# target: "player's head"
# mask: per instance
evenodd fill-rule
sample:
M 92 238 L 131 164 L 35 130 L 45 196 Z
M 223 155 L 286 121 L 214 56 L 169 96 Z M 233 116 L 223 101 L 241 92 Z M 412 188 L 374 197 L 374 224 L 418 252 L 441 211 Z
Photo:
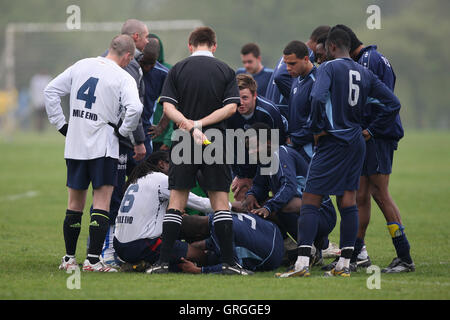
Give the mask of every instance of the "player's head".
M 238 107 L 237 111 L 242 115 L 249 115 L 253 113 L 255 109 L 256 105 L 257 91 L 257 83 L 251 75 L 247 74 L 238 74 L 236 77 L 238 86 L 240 93 L 240 97 L 241 103 Z
M 153 172 L 160 172 L 168 174 L 169 162 L 169 156 L 167 152 L 163 151 L 155 151 L 144 161 L 139 164 L 134 168 L 129 176 L 124 188 L 125 191 L 128 187 L 128 186 L 137 182 L 137 180 Z
M 113 38 L 110 45 L 108 55 L 113 56 L 117 63 L 122 67 L 126 67 L 131 61 L 134 57 L 135 48 L 135 44 L 133 40 L 130 36 L 126 35 L 118 35 Z
M 124 34 L 128 35 L 132 37 L 138 50 L 143 51 L 143 50 L 145 46 L 148 42 L 148 38 L 147 37 L 149 33 L 148 27 L 142 21 L 134 19 L 128 19 L 123 25 L 121 31 L 122 34 Z
M 332 60 L 338 57 L 338 56 L 349 55 L 350 47 L 351 42 L 350 37 L 347 32 L 340 28 L 334 27 L 330 30 L 325 43 L 327 58 L 327 60 Z
M 318 38 L 316 46 L 315 55 L 315 61 L 319 64 L 321 64 L 326 61 L 327 58 L 325 44 L 327 38 L 327 34 L 326 34 Z
M 183 216 L 180 233 L 180 237 L 190 243 L 190 242 L 199 241 L 208 238 L 210 235 L 209 220 L 209 216 L 188 215 Z
M 283 50 L 283 59 L 286 64 L 287 70 L 292 77 L 305 76 L 309 72 L 312 67 L 312 64 L 309 59 L 309 53 L 308 48 L 306 44 L 300 41 L 294 40 L 289 43 Z
M 150 39 L 149 41 L 142 52 L 142 54 L 138 60 L 139 63 L 141 67 L 144 72 L 149 72 L 154 66 L 155 65 L 158 58 L 159 52 L 159 42 L 155 39 Z
M 331 27 L 327 25 L 323 25 L 316 27 L 312 32 L 308 41 L 309 47 L 310 45 L 311 50 L 313 50 L 314 54 L 316 53 L 315 49 L 319 38 L 320 38 L 327 35 Z
M 350 56 L 354 59 L 355 59 L 359 50 L 357 50 L 362 44 L 362 43 L 358 38 L 351 28 L 348 27 L 348 26 L 341 24 L 339 24 L 334 27 L 335 28 L 339 28 L 344 30 L 345 31 L 346 31 L 350 38 Z
M 253 74 L 258 73 L 262 66 L 261 61 L 260 47 L 255 43 L 246 43 L 241 49 L 241 57 L 242 63 L 244 67 L 248 73 Z
M 167 175 L 168 174 L 169 166 L 169 153 L 166 151 L 159 150 L 154 152 L 147 158 L 146 162 L 148 162 L 152 168 L 152 171 L 157 172 L 161 172 Z
M 164 47 L 162 42 L 158 35 L 151 33 L 150 33 L 148 37 L 149 41 L 154 41 L 158 42 L 159 48 L 159 53 L 157 61 L 161 63 L 163 63 L 165 62 L 164 51 Z
M 199 27 L 193 30 L 190 35 L 188 39 L 188 45 L 190 52 L 194 52 L 199 46 L 206 46 L 210 51 L 215 52 L 217 45 L 216 39 L 216 35 L 213 29 L 204 25 L 203 27 Z

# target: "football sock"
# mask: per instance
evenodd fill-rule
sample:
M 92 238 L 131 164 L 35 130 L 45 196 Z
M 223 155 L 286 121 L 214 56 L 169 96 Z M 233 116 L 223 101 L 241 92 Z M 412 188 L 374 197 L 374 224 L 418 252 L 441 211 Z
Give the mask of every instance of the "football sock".
M 63 225 L 63 232 L 66 250 L 66 256 L 74 256 L 76 251 L 77 242 L 81 229 L 81 224 L 82 216 L 83 212 L 74 211 L 67 209 L 66 214 Z
M 106 234 L 109 228 L 109 214 L 107 211 L 98 209 L 92 209 L 91 217 L 91 221 L 89 227 L 89 237 L 88 260 L 92 263 L 98 262 L 98 257 L 101 253 Z M 89 259 L 90 256 L 93 259 Z
M 100 260 L 100 256 L 98 255 L 89 254 L 87 255 L 87 259 L 91 264 L 95 264 L 99 262 Z
M 160 248 L 160 260 L 159 258 L 160 263 L 169 263 L 169 261 L 172 249 L 175 242 L 178 239 L 181 227 L 182 219 L 182 214 L 179 210 L 173 209 L 168 209 L 165 216 L 163 220 L 162 237 L 162 242 Z
M 341 249 L 341 256 L 340 256 L 335 268 L 337 269 L 335 270 L 342 270 L 345 266 L 345 268 L 349 268 L 350 264 L 350 260 L 352 256 L 354 249 L 353 247 L 345 247 Z
M 302 205 L 300 211 L 300 215 L 298 219 L 298 235 L 297 233 L 298 240 L 297 242 L 299 246 L 307 246 L 311 247 L 316 237 L 317 232 L 319 225 L 319 208 L 315 206 L 311 205 Z
M 354 249 L 351 260 L 351 262 L 356 262 L 357 260 L 358 255 L 360 254 L 362 249 L 364 246 L 364 239 L 358 238 L 356 238 Z
M 355 245 L 358 228 L 358 209 L 356 205 L 340 209 L 341 222 L 340 223 L 340 248 L 350 247 L 353 249 Z
M 410 253 L 410 245 L 404 232 L 404 226 L 397 223 L 387 223 L 387 227 L 392 238 L 393 243 L 398 257 L 399 258 L 409 264 L 413 263 Z
M 234 259 L 233 240 L 233 224 L 232 217 L 230 211 L 226 210 L 221 210 L 215 212 L 213 221 L 215 233 L 218 239 L 219 245 L 221 252 L 221 256 L 222 262 L 227 263 L 230 265 L 235 265 Z
M 298 256 L 297 260 L 295 264 L 295 269 L 298 270 L 299 270 L 305 267 L 309 266 L 310 259 L 312 248 L 312 246 L 302 245 L 298 247 Z

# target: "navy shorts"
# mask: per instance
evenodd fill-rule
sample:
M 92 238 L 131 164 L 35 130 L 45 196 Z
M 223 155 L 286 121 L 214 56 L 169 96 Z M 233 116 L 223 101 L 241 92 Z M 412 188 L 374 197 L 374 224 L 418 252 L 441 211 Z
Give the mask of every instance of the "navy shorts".
M 91 182 L 94 189 L 96 189 L 105 185 L 117 186 L 118 164 L 118 160 L 110 157 L 103 157 L 101 158 L 86 160 L 82 160 L 66 159 L 67 173 L 67 186 L 73 189 L 82 190 L 86 190 Z
M 121 243 L 115 237 L 113 241 L 114 248 L 117 254 L 123 261 L 131 263 L 137 263 L 141 261 L 144 261 L 152 264 L 158 261 L 160 254 L 160 248 L 162 241 L 160 237 L 153 239 L 140 239 L 125 243 Z M 185 242 L 177 240 L 174 244 L 169 261 L 171 263 L 178 263 L 182 257 L 186 257 L 188 248 L 188 244 Z
M 358 190 L 359 186 L 359 182 L 365 155 L 365 142 L 362 134 L 349 143 L 346 143 L 330 135 L 327 135 L 320 138 L 316 151 L 312 158 L 307 176 L 306 184 L 304 192 L 319 195 L 335 195 L 339 196 L 343 195 L 345 191 L 351 191 Z
M 392 170 L 393 158 L 394 150 L 396 149 L 396 145 L 395 141 L 390 140 L 370 138 L 366 143 L 366 154 L 365 158 L 362 172 L 361 176 L 370 176 L 376 174 L 391 174 Z

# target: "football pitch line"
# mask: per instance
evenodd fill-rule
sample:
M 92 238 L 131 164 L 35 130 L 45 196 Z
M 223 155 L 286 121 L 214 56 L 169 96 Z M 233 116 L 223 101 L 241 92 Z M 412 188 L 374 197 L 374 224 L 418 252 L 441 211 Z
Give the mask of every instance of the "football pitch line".
M 1 197 L 0 196 L 0 201 L 16 201 L 25 198 L 29 198 L 36 197 L 39 193 L 40 192 L 33 190 L 31 190 L 26 192 L 18 194 L 9 195 Z
M 415 281 L 395 280 L 389 280 L 381 279 L 381 283 L 388 283 L 406 285 L 415 285 L 413 284 L 422 285 L 437 286 L 441 286 L 445 287 L 450 286 L 450 282 L 444 282 L 436 281 L 432 282 L 422 281 Z

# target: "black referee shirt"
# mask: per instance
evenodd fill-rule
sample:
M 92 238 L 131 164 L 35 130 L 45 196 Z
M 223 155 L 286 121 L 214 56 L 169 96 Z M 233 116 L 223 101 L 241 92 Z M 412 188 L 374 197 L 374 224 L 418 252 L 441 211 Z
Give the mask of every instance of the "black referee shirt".
M 160 98 L 160 103 L 168 102 L 176 106 L 179 111 L 188 119 L 194 120 L 199 120 L 226 105 L 232 103 L 240 104 L 240 97 L 234 70 L 225 63 L 212 56 L 211 52 L 201 51 L 197 51 L 196 53 L 174 65 L 170 70 L 164 84 Z M 226 129 L 226 120 L 207 127 L 210 128 Z

